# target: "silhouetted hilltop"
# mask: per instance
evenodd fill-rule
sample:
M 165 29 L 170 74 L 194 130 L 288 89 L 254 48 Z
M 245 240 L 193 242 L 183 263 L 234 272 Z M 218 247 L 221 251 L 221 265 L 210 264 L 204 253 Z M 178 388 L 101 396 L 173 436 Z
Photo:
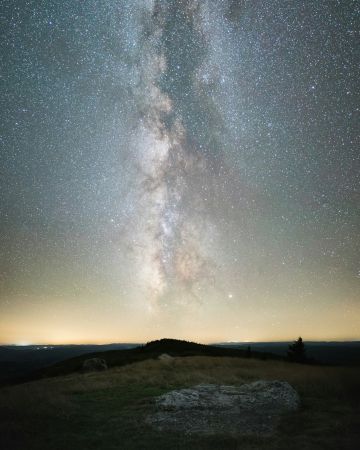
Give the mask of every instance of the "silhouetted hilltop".
M 259 343 L 222 343 L 210 345 L 199 344 L 194 342 L 174 339 L 161 339 L 142 344 L 75 345 L 66 345 L 60 346 L 48 345 L 26 346 L 22 347 L 14 346 L 6 346 L 0 347 L 0 384 L 15 383 L 45 377 L 64 375 L 82 370 L 83 361 L 89 358 L 98 357 L 106 360 L 108 367 L 121 366 L 149 359 L 157 359 L 163 352 L 174 357 L 189 356 L 212 356 L 251 357 L 259 359 L 286 359 L 289 342 Z M 360 342 L 309 342 L 305 341 L 309 363 L 326 364 L 359 365 L 360 359 Z M 247 351 L 250 346 L 251 352 Z
M 196 343 L 190 341 L 165 338 L 149 342 L 142 347 L 145 352 L 156 352 L 167 353 L 173 356 L 184 356 L 187 354 L 191 355 L 196 354 L 200 354 L 204 353 L 208 354 L 215 351 L 217 355 L 217 348 L 214 346 Z
M 166 353 L 173 357 L 196 356 L 211 356 L 244 357 L 248 356 L 247 351 L 242 349 L 228 348 L 219 347 L 211 345 L 206 345 L 182 340 L 170 339 L 162 339 L 149 342 L 147 344 L 128 349 L 113 350 L 102 352 L 94 352 L 80 355 L 37 370 L 28 376 L 15 379 L 14 382 L 22 382 L 45 377 L 50 377 L 70 374 L 81 371 L 85 360 L 91 358 L 100 358 L 105 360 L 109 368 L 115 367 L 142 361 L 148 359 L 156 359 L 162 354 Z M 282 359 L 281 357 L 264 352 L 252 352 L 252 357 L 263 359 Z

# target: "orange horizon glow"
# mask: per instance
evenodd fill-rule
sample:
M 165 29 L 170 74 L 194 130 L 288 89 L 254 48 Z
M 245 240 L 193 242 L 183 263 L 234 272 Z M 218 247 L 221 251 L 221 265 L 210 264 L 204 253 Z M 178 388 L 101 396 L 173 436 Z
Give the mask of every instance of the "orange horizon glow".
M 91 342 L 85 341 L 72 342 L 74 341 L 45 342 L 0 342 L 0 346 L 14 346 L 18 347 L 35 346 L 60 346 L 81 345 L 85 346 L 96 345 L 102 346 L 103 345 L 143 345 L 149 342 L 165 339 L 171 339 L 188 341 L 206 345 L 231 344 L 259 344 L 282 343 L 286 344 L 294 341 L 298 337 L 294 337 L 287 339 L 277 340 L 245 341 L 241 340 L 237 341 L 213 341 L 215 340 L 206 341 L 192 340 L 183 338 L 179 339 L 174 337 L 169 338 L 167 337 L 159 337 L 157 338 L 149 339 L 142 341 L 130 341 L 126 340 L 117 342 L 113 341 L 95 341 Z M 328 339 L 323 339 L 303 338 L 303 342 L 322 343 L 335 343 L 360 342 L 360 338 Z

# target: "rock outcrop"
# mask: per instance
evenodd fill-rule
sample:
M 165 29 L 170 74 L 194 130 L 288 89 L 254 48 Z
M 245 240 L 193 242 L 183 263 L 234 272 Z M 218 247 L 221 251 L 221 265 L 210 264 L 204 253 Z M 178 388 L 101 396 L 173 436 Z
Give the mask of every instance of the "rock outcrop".
M 266 435 L 273 433 L 282 414 L 296 410 L 299 406 L 300 402 L 299 396 L 289 383 L 282 381 L 257 381 L 252 383 L 234 386 L 203 384 L 190 388 L 172 391 L 157 398 L 155 404 L 155 412 L 147 417 L 147 422 L 158 430 L 183 432 L 189 434 L 213 434 L 220 433 L 225 434 Z
M 83 363 L 82 369 L 86 372 L 95 371 L 102 371 L 107 369 L 108 368 L 107 364 L 105 360 L 100 358 L 89 358 L 91 359 L 86 359 Z
M 158 359 L 161 361 L 170 362 L 174 360 L 174 358 L 170 355 L 166 353 L 162 353 L 164 354 L 159 355 Z

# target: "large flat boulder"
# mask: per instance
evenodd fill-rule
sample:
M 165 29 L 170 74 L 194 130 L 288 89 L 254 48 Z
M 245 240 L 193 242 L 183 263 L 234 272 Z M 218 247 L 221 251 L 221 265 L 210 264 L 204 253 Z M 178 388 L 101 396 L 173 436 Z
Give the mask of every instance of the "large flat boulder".
M 258 435 L 268 435 L 273 433 L 282 415 L 297 410 L 300 404 L 300 400 L 298 394 L 290 384 L 284 381 L 257 381 L 252 383 L 235 386 L 203 384 L 184 389 L 171 391 L 157 398 L 155 402 L 155 411 L 147 418 L 147 422 L 159 431 L 175 431 L 190 434 L 216 434 L 220 433 L 231 434 Z

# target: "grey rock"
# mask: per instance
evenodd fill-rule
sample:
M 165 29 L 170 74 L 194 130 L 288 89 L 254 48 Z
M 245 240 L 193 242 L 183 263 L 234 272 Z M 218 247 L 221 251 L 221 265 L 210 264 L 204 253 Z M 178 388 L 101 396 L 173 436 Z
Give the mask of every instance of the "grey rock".
M 162 361 L 169 362 L 174 360 L 174 358 L 170 355 L 166 353 L 162 353 L 164 354 L 159 355 L 158 359 Z
M 157 398 L 155 402 L 155 411 L 147 417 L 147 422 L 159 431 L 176 431 L 191 434 L 214 434 L 218 433 L 252 435 L 260 435 L 264 436 L 273 434 L 282 414 L 298 410 L 300 403 L 299 396 L 290 384 L 284 381 L 257 381 L 252 383 L 234 386 L 203 384 L 190 388 L 172 391 Z
M 82 369 L 87 372 L 94 371 L 100 371 L 105 370 L 108 368 L 107 364 L 105 360 L 100 358 L 89 358 L 91 359 L 86 359 L 83 363 Z

